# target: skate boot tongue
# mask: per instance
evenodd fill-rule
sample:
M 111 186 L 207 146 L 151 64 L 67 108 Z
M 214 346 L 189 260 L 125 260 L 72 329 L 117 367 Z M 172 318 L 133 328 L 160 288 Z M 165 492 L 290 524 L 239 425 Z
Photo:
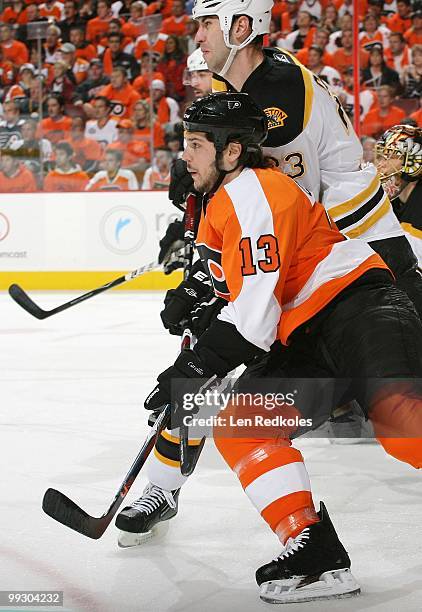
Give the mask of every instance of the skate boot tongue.
M 163 502 L 167 502 L 168 506 L 173 509 L 176 508 L 176 502 L 173 496 L 172 492 L 164 490 L 157 486 L 149 483 L 145 489 L 141 498 L 132 503 L 132 507 L 140 511 L 144 512 L 148 515 L 159 507 Z
M 294 538 L 289 538 L 287 541 L 283 550 L 274 561 L 283 560 L 291 555 L 294 555 L 297 551 L 305 546 L 307 541 L 310 537 L 309 528 L 305 528 L 303 531 Z

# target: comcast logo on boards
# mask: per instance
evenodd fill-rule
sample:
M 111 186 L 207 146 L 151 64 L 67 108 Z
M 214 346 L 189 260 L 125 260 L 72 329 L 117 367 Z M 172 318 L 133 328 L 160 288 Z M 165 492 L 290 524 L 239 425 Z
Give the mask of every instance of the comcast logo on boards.
M 147 228 L 146 223 L 142 215 L 135 209 L 131 207 L 122 206 L 118 206 L 107 212 L 102 219 L 100 225 L 100 234 L 103 242 L 107 249 L 116 254 L 121 255 L 128 255 L 134 253 L 141 248 L 145 241 L 147 232 Z
M 4 240 L 8 235 L 10 230 L 10 224 L 8 218 L 2 213 L 0 213 L 0 241 Z

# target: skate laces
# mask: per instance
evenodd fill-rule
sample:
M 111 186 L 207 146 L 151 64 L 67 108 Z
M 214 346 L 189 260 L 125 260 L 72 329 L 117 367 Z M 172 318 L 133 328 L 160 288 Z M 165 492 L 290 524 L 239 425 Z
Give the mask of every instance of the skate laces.
M 157 486 L 150 483 L 144 490 L 142 497 L 133 502 L 132 506 L 139 510 L 143 511 L 148 515 L 159 507 L 163 502 L 167 502 L 170 507 L 174 509 L 176 507 L 176 503 L 171 492 L 164 490 Z
M 284 559 L 294 554 L 300 549 L 304 547 L 306 543 L 310 536 L 309 532 L 309 528 L 305 528 L 299 535 L 294 538 L 289 538 L 286 543 L 284 549 L 275 561 Z

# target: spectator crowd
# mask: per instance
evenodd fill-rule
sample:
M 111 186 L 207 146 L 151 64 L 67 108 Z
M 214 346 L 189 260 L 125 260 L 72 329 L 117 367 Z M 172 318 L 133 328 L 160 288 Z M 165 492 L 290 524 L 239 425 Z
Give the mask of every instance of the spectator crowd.
M 193 1 L 175 0 L 75 0 L 55 1 L 12 0 L 4 2 L 0 22 L 0 192 L 165 189 L 169 182 L 169 170 L 172 160 L 179 155 L 183 145 L 181 119 L 184 109 L 196 93 L 186 77 L 187 59 L 195 50 L 196 23 L 191 17 Z M 422 126 L 421 89 L 422 67 L 422 0 L 359 0 L 360 85 L 360 120 L 366 161 L 371 161 L 374 141 L 388 127 L 404 121 Z M 354 72 L 353 61 L 352 0 L 275 0 L 267 45 L 284 48 L 330 85 L 352 119 L 354 110 Z

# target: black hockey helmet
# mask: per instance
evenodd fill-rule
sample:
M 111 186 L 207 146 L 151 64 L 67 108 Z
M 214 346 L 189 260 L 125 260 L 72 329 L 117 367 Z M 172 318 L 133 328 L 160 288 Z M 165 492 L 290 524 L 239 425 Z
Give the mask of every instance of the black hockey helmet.
M 225 148 L 228 142 L 235 141 L 245 145 L 245 151 L 249 148 L 255 149 L 266 140 L 268 132 L 268 124 L 266 115 L 247 93 L 225 92 L 211 94 L 194 102 L 186 111 L 183 119 L 185 131 L 203 132 L 212 135 L 217 154 L 221 153 Z

